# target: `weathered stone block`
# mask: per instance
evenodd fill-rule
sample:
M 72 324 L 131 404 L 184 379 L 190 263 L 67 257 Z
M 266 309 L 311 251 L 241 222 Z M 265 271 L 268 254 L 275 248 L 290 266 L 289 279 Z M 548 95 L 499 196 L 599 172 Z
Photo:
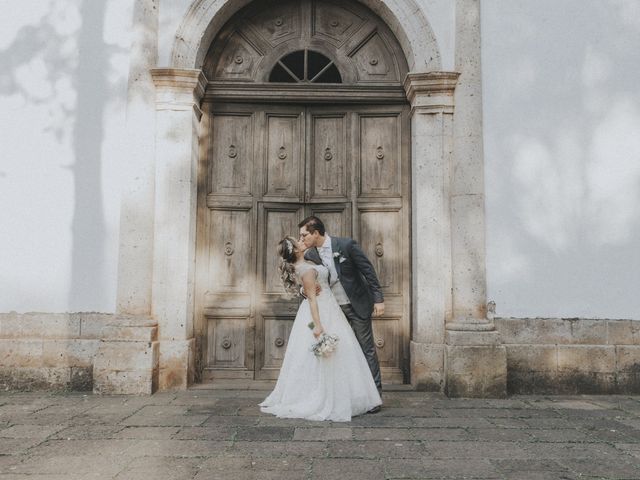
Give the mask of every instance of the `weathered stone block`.
M 446 332 L 445 337 L 446 344 L 451 345 L 467 345 L 471 346 L 484 345 L 501 345 L 502 343 L 499 333 L 495 331 L 477 332 L 470 333 L 466 331 L 452 331 L 450 330 Z
M 93 369 L 94 393 L 123 394 L 151 394 L 157 389 L 159 348 L 158 342 L 103 341 L 101 341 L 94 362 Z
M 607 324 L 605 320 L 573 319 L 563 319 L 563 321 L 569 325 L 570 334 L 570 338 L 566 339 L 562 337 L 558 343 L 582 344 L 601 345 L 605 345 L 607 342 Z
M 88 339 L 101 339 L 103 329 L 112 322 L 114 321 L 114 315 L 94 314 L 84 314 L 81 319 L 80 330 L 80 337 Z
M 43 340 L 19 339 L 0 339 L 0 366 L 5 367 L 12 367 L 35 368 L 43 366 Z
M 606 320 L 607 328 L 607 343 L 611 345 L 640 345 L 640 321 L 626 320 Z
M 122 371 L 99 369 L 93 368 L 93 392 L 97 394 L 117 394 L 140 395 L 148 395 L 153 393 L 155 385 L 153 379 L 156 374 L 153 369 L 126 371 Z
M 636 372 L 629 373 L 623 372 L 619 372 L 616 376 L 616 382 L 617 386 L 616 391 L 621 394 L 636 394 L 636 395 L 640 393 L 640 373 Z
M 69 389 L 77 391 L 91 391 L 93 387 L 93 368 L 90 366 L 86 367 L 71 367 Z
M 47 338 L 51 339 L 60 338 L 76 338 L 79 334 L 79 329 L 80 323 L 79 314 L 57 314 L 35 313 L 18 314 L 13 312 L 10 314 L 5 314 L 0 317 L 0 338 L 34 339 L 39 338 Z
M 569 345 L 558 345 L 558 367 L 559 371 L 570 372 L 583 372 L 606 373 L 611 373 L 615 372 L 616 353 L 613 346 L 570 345 Z
M 8 313 L 0 313 L 0 338 L 13 338 L 14 335 L 12 333 L 13 329 L 15 329 L 18 324 L 16 320 L 18 316 L 17 312 L 13 311 Z
M 609 394 L 616 393 L 617 389 L 616 380 L 616 374 L 613 372 L 605 373 L 573 369 L 568 370 L 563 370 L 558 372 L 558 384 L 556 393 L 563 394 Z
M 414 342 L 410 342 L 411 372 L 411 384 L 416 390 L 423 391 L 441 391 L 443 387 L 444 373 L 444 345 L 431 345 Z
M 146 342 L 152 342 L 157 340 L 157 326 L 150 327 L 130 326 L 126 326 L 106 325 L 101 332 L 101 339 L 106 340 L 133 341 Z
M 506 396 L 507 374 L 506 348 L 502 346 L 456 346 L 446 345 L 445 370 L 446 380 L 445 393 L 450 397 L 493 397 L 500 398 Z
M 547 372 L 556 372 L 558 367 L 557 360 L 557 348 L 553 345 L 509 345 L 506 347 L 507 355 L 507 364 L 509 372 L 513 371 L 526 372 L 530 371 Z
M 159 388 L 162 390 L 180 390 L 185 389 L 194 381 L 195 361 L 194 349 L 195 345 L 195 339 L 180 341 L 172 341 L 164 340 L 160 342 L 159 371 Z
M 94 368 L 100 370 L 130 371 L 154 368 L 152 367 L 158 364 L 158 342 L 131 342 L 109 341 L 100 342 L 97 354 L 94 361 Z
M 5 389 L 28 390 L 61 389 L 67 388 L 70 382 L 71 369 L 63 367 L 42 367 L 38 368 L 30 367 L 8 367 L 0 366 L 0 388 Z
M 42 362 L 44 366 L 92 367 L 97 352 L 99 341 L 97 340 L 69 339 L 67 340 L 44 340 L 43 345 Z
M 494 322 L 504 344 L 561 344 L 571 343 L 572 336 L 571 331 L 570 324 L 560 319 L 545 319 L 529 318 L 525 319 L 501 318 L 495 318 Z
M 634 374 L 640 374 L 640 346 L 631 345 L 627 346 L 616 346 L 616 363 L 618 372 Z
M 558 376 L 557 372 L 545 371 L 531 371 L 509 370 L 507 377 L 507 389 L 509 394 L 556 394 L 560 393 L 561 386 L 558 382 Z

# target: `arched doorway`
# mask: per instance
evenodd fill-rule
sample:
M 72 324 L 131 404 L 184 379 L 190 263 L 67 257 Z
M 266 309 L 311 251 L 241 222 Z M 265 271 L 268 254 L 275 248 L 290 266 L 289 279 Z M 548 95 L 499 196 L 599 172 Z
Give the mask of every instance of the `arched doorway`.
M 285 298 L 278 278 L 275 245 L 286 234 L 296 233 L 298 220 L 309 214 L 316 214 L 324 220 L 331 235 L 356 237 L 377 269 L 387 304 L 385 317 L 374 319 L 374 332 L 385 383 L 408 381 L 410 329 L 410 146 L 409 109 L 402 84 L 408 65 L 394 35 L 378 17 L 360 3 L 311 0 L 255 2 L 240 11 L 218 32 L 204 61 L 203 71 L 209 80 L 202 102 L 201 155 L 199 166 L 196 264 L 195 333 L 198 346 L 198 373 L 204 382 L 219 378 L 276 379 L 298 302 Z

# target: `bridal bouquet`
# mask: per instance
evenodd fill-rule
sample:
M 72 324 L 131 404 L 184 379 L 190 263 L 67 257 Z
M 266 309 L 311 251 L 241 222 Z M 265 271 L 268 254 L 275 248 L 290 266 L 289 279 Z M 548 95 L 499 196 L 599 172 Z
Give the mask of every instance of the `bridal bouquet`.
M 338 336 L 325 333 L 324 332 L 312 346 L 311 351 L 318 357 L 327 356 L 333 352 L 336 349 L 339 338 Z M 312 321 L 309 325 L 310 329 L 316 328 Z

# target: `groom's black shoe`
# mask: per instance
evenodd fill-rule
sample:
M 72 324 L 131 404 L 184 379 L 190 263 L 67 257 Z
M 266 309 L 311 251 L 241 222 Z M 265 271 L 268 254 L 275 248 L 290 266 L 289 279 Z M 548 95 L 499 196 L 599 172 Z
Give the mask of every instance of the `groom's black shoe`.
M 377 413 L 381 411 L 381 405 L 379 405 L 373 408 L 366 412 L 369 414 L 373 414 Z

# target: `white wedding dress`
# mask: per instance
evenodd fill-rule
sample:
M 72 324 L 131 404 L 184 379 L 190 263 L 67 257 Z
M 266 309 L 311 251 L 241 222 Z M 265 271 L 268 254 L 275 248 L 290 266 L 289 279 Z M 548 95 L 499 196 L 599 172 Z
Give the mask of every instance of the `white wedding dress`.
M 296 268 L 298 279 L 311 268 L 317 270 L 317 280 L 322 289 L 317 298 L 321 322 L 326 334 L 338 335 L 339 339 L 335 351 L 327 356 L 317 357 L 310 350 L 316 340 L 308 326 L 312 319 L 308 300 L 303 300 L 297 313 L 289 338 L 287 348 L 275 389 L 260 405 L 262 411 L 283 418 L 298 418 L 321 421 L 326 420 L 341 422 L 350 421 L 352 416 L 360 415 L 381 404 L 382 402 L 366 360 L 353 331 L 331 291 L 328 282 L 328 270 L 325 266 L 306 263 Z

